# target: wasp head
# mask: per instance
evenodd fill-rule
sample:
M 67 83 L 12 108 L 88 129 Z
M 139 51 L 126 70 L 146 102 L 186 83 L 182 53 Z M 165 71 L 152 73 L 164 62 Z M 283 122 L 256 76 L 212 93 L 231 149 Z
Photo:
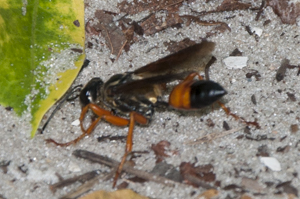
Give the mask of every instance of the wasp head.
M 100 78 L 92 78 L 84 87 L 81 91 L 79 96 L 82 107 L 84 107 L 90 103 L 96 103 L 97 101 L 97 100 L 101 94 L 101 89 L 104 83 Z

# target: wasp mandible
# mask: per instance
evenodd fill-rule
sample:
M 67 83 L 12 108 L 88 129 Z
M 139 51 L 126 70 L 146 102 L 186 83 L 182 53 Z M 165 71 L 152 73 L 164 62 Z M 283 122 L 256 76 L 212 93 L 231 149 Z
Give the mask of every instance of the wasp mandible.
M 123 157 L 117 171 L 114 181 L 114 186 L 120 173 L 128 155 L 132 151 L 133 141 L 133 132 L 135 124 L 148 125 L 157 107 L 163 107 L 167 109 L 192 110 L 197 110 L 212 104 L 217 101 L 226 94 L 225 89 L 216 82 L 208 80 L 204 80 L 197 71 L 205 66 L 211 58 L 211 54 L 215 47 L 215 43 L 207 41 L 203 41 L 202 43 L 194 45 L 131 72 L 113 75 L 108 81 L 104 82 L 97 77 L 91 79 L 80 92 L 79 97 L 82 108 L 80 119 L 80 125 L 82 133 L 79 137 L 72 141 L 65 143 L 59 143 L 50 138 L 46 141 L 62 146 L 67 146 L 71 144 L 75 144 L 85 136 L 90 134 L 100 120 L 103 120 L 117 126 L 129 126 L 124 156 Z M 169 96 L 168 103 L 162 100 L 165 85 L 176 80 L 182 81 L 173 88 Z M 84 128 L 83 122 L 87 113 L 90 109 L 97 118 L 91 122 L 88 128 Z

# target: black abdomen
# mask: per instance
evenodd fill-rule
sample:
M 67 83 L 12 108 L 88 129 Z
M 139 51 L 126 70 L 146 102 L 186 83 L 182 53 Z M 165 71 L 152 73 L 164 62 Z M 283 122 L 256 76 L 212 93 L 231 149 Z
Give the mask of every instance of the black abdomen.
M 195 81 L 191 86 L 190 94 L 190 98 L 191 108 L 202 108 L 211 104 L 218 100 L 227 93 L 223 87 L 217 83 L 212 81 L 198 80 L 200 81 Z

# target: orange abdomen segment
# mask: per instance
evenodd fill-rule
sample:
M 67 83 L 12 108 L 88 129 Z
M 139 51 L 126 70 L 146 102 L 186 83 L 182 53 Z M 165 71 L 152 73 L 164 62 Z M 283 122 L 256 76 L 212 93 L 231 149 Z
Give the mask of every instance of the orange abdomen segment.
M 199 81 L 193 80 L 195 81 L 184 81 L 175 87 L 172 91 L 169 97 L 169 105 L 177 109 L 199 109 L 212 104 L 218 100 L 227 93 L 222 86 L 221 86 L 217 83 L 212 81 L 198 80 Z
M 177 109 L 189 109 L 191 108 L 190 103 L 191 102 L 190 97 L 190 85 L 193 83 L 190 81 L 188 82 L 183 82 L 176 86 L 172 91 L 169 97 L 169 105 Z

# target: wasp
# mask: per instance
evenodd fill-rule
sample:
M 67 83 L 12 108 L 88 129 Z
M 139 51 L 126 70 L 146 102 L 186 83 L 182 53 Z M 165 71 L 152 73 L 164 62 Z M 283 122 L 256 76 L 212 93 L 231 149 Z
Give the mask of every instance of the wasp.
M 132 151 L 133 143 L 133 133 L 135 124 L 144 125 L 148 125 L 152 118 L 156 108 L 174 109 L 181 110 L 196 110 L 211 105 L 222 97 L 228 92 L 219 84 L 210 80 L 204 80 L 197 71 L 205 66 L 211 58 L 215 46 L 215 42 L 203 41 L 202 43 L 194 45 L 185 49 L 142 67 L 132 72 L 128 72 L 114 75 L 104 83 L 99 77 L 93 78 L 84 86 L 79 95 L 82 111 L 80 117 L 80 125 L 82 133 L 79 137 L 72 141 L 65 143 L 59 143 L 50 138 L 46 141 L 62 146 L 66 146 L 76 143 L 87 135 L 91 134 L 99 121 L 103 120 L 114 125 L 123 127 L 129 126 L 124 155 L 117 170 L 113 186 L 115 186 L 116 182 L 128 155 Z M 176 81 L 180 81 L 170 92 L 168 101 L 164 101 L 162 98 L 166 85 L 166 84 Z M 96 118 L 87 128 L 84 128 L 84 120 L 88 111 L 92 111 Z M 226 112 L 235 116 L 224 106 Z

